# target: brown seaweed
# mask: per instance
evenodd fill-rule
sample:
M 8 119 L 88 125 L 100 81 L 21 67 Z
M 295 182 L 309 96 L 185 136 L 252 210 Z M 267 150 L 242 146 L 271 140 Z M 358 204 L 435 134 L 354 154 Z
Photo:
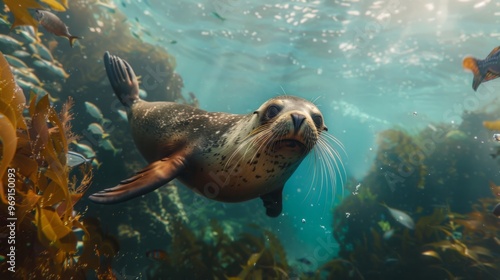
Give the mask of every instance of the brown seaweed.
M 65 105 L 63 112 L 59 115 L 50 104 L 48 95 L 37 100 L 37 96 L 32 94 L 29 101 L 27 117 L 23 116 L 25 105 L 24 95 L 17 86 L 4 57 L 0 54 L 0 125 L 1 155 L 0 167 L 2 203 L 7 204 L 6 194 L 7 168 L 15 178 L 17 230 L 19 239 L 16 249 L 18 253 L 16 261 L 18 267 L 15 273 L 15 277 L 29 279 L 56 279 L 83 278 L 87 270 L 91 269 L 85 258 L 97 258 L 103 275 L 108 275 L 110 262 L 103 264 L 100 255 L 112 257 L 116 252 L 118 246 L 108 246 L 114 242 L 107 238 L 102 238 L 102 243 L 87 242 L 99 236 L 99 232 L 92 234 L 81 221 L 81 216 L 74 212 L 74 205 L 78 202 L 89 185 L 92 177 L 91 169 L 81 169 L 82 177 L 81 181 L 69 179 L 69 168 L 66 163 L 66 155 L 68 151 L 68 137 L 74 137 L 70 130 L 70 102 Z M 89 257 L 77 255 L 77 243 L 79 239 L 75 233 L 76 228 L 84 232 L 84 250 Z M 1 208 L 0 216 L 5 217 L 13 214 L 8 213 L 5 205 Z M 0 264 L 2 271 L 6 271 L 7 263 Z

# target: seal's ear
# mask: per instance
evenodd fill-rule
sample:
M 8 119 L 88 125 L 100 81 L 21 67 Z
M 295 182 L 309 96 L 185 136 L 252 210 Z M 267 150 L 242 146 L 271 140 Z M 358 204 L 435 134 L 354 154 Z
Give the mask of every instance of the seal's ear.
M 267 216 L 272 217 L 276 217 L 280 215 L 282 211 L 282 194 L 283 186 L 278 189 L 265 195 L 261 196 L 261 198 L 263 201 Z

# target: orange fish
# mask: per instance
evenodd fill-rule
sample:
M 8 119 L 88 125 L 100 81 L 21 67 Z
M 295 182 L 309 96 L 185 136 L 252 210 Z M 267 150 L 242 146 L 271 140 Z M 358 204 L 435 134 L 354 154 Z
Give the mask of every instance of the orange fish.
M 483 60 L 472 57 L 465 57 L 463 61 L 463 67 L 473 72 L 474 76 L 473 81 L 472 88 L 476 91 L 479 85 L 484 82 L 495 79 L 500 77 L 500 45 L 492 50 L 488 56 Z
M 153 250 L 146 252 L 146 255 L 148 258 L 160 261 L 168 261 L 169 259 L 167 252 L 164 251 L 159 249 L 155 249 L 157 250 Z
M 68 28 L 61 19 L 54 14 L 48 11 L 40 10 L 36 10 L 36 17 L 39 22 L 46 30 L 55 35 L 65 37 L 69 39 L 70 45 L 73 48 L 73 41 L 80 38 L 76 36 L 73 36 L 69 33 Z

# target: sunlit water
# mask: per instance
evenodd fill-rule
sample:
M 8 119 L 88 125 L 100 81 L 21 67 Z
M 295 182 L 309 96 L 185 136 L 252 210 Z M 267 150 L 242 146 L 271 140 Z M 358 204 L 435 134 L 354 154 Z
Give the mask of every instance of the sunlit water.
M 206 110 L 245 113 L 251 112 L 267 99 L 283 93 L 297 95 L 314 101 L 322 111 L 331 133 L 344 143 L 346 154 L 341 152 L 347 175 L 362 180 L 376 152 L 376 133 L 384 129 L 397 126 L 413 132 L 434 122 L 459 123 L 462 110 L 476 110 L 491 102 L 500 91 L 499 80 L 480 85 L 477 94 L 471 89 L 472 75 L 462 69 L 461 63 L 464 56 L 469 54 L 483 59 L 500 42 L 500 2 L 484 0 L 401 1 L 253 1 L 231 0 L 193 1 L 163 1 L 159 0 L 137 1 L 123 0 L 116 3 L 135 27 L 134 31 L 144 40 L 165 47 L 177 60 L 177 71 L 183 78 L 186 92 L 194 92 L 199 98 L 201 107 Z M 305 162 L 285 187 L 284 213 L 294 221 L 295 228 L 281 228 L 278 221 L 276 228 L 282 235 L 292 256 L 312 255 L 318 244 L 318 238 L 331 237 L 331 208 L 342 198 L 340 184 L 334 185 L 330 181 L 322 186 L 311 186 L 311 164 Z M 335 189 L 338 197 L 331 196 Z

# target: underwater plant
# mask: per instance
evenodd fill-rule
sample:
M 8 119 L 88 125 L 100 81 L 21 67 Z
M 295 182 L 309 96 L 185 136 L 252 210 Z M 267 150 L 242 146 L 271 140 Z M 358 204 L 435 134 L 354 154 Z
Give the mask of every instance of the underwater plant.
M 48 95 L 38 99 L 33 93 L 25 110 L 26 100 L 22 91 L 17 85 L 3 54 L 0 53 L 0 137 L 1 144 L 0 181 L 1 206 L 0 215 L 6 222 L 8 217 L 15 218 L 15 247 L 10 247 L 3 241 L 1 245 L 3 250 L 15 248 L 15 268 L 9 269 L 12 265 L 7 262 L 0 263 L 2 275 L 24 279 L 68 279 L 72 277 L 85 276 L 85 271 L 92 268 L 88 263 L 96 256 L 101 267 L 109 267 L 109 263 L 103 264 L 99 257 L 106 243 L 91 242 L 98 236 L 83 223 L 80 215 L 74 211 L 74 205 L 82 198 L 92 179 L 91 167 L 84 165 L 79 169 L 81 176 L 78 180 L 76 176 L 70 177 L 70 168 L 67 164 L 68 143 L 76 137 L 71 131 L 71 99 L 66 103 L 59 114 L 55 110 L 50 104 Z M 83 241 L 83 249 L 91 252 L 80 256 L 77 244 Z M 84 232 L 79 238 L 77 232 Z
M 318 269 L 317 277 L 321 279 L 424 279 L 455 279 L 460 276 L 466 279 L 496 279 L 500 266 L 500 261 L 496 255 L 500 248 L 500 220 L 490 213 L 493 199 L 480 199 L 473 212 L 465 215 L 451 212 L 448 208 L 435 208 L 432 214 L 419 217 L 413 231 L 395 222 L 383 218 L 385 210 L 373 195 L 360 193 L 356 196 L 349 196 L 335 211 L 334 236 L 340 244 L 339 258 L 330 261 Z M 350 219 L 345 218 L 345 209 L 351 209 Z M 371 196 L 370 200 L 366 200 L 367 195 Z M 387 234 L 390 230 L 394 233 Z
M 180 222 L 176 222 L 174 235 L 169 250 L 163 250 L 161 255 L 151 260 L 152 264 L 146 269 L 147 279 L 277 279 L 288 279 L 289 266 L 286 259 L 286 254 L 279 240 L 272 232 L 252 226 L 256 233 L 248 232 L 243 232 L 235 240 L 222 229 L 218 222 L 212 220 L 209 227 L 204 228 L 198 236 L 185 225 Z M 210 236 L 208 240 L 203 238 L 204 234 Z
M 358 192 L 346 198 L 334 209 L 334 227 L 333 234 L 340 247 L 338 257 L 320 267 L 316 273 L 316 278 L 324 279 L 497 279 L 500 272 L 500 260 L 497 255 L 500 250 L 500 220 L 490 212 L 498 200 L 498 187 L 490 182 L 490 188 L 496 198 L 484 198 L 486 188 L 476 188 L 471 186 L 487 186 L 489 178 L 495 177 L 496 170 L 481 162 L 489 156 L 489 151 L 483 143 L 474 139 L 487 137 L 485 131 L 473 132 L 478 137 L 470 137 L 463 131 L 472 131 L 481 125 L 484 115 L 477 113 L 466 113 L 462 124 L 457 128 L 446 125 L 433 125 L 414 135 L 395 129 L 385 131 L 380 134 L 379 148 L 376 159 L 369 173 L 363 180 Z M 405 214 L 395 218 L 390 210 L 400 209 Z M 396 218 L 413 219 L 416 223 L 404 222 Z

